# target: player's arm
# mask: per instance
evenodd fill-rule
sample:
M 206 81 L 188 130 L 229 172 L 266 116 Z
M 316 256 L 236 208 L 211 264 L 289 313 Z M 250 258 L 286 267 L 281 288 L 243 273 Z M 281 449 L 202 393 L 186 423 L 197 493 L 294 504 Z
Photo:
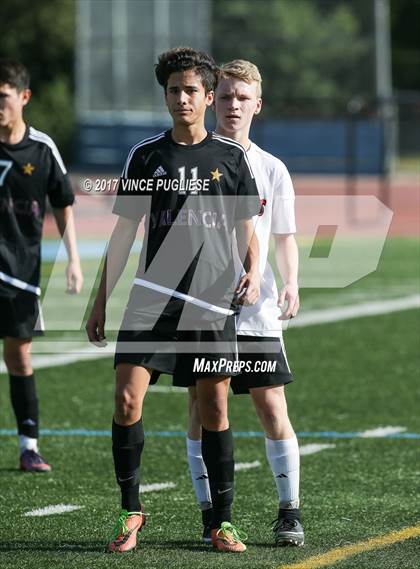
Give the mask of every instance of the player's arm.
M 140 222 L 147 210 L 149 201 L 141 194 L 125 193 L 124 186 L 121 182 L 118 187 L 117 195 L 112 212 L 117 214 L 118 218 L 110 239 L 99 286 L 89 319 L 86 325 L 86 330 L 90 342 L 101 343 L 105 338 L 106 303 L 118 281 L 126 265 L 137 231 Z M 120 180 L 142 178 L 144 165 L 141 157 L 130 151 Z
M 278 306 L 283 307 L 287 302 L 287 307 L 283 309 L 282 313 L 279 319 L 286 320 L 295 317 L 300 307 L 298 287 L 298 249 L 294 234 L 275 234 L 275 255 L 278 269 L 283 281 L 283 287 L 280 293 L 278 301 Z
M 240 295 L 243 290 L 243 297 L 239 296 L 238 300 L 243 299 L 243 304 L 248 305 L 255 304 L 260 295 L 259 250 L 258 240 L 255 234 L 255 228 L 252 218 L 259 213 L 260 207 L 260 201 L 256 184 L 250 165 L 245 152 L 242 152 L 238 169 L 239 179 L 237 191 L 236 218 L 235 226 L 238 248 L 238 252 L 244 268 L 245 272 L 239 283 L 236 293 Z
M 68 263 L 66 271 L 67 285 L 67 292 L 72 294 L 80 292 L 83 283 L 83 279 L 77 247 L 75 228 L 72 206 L 74 202 L 74 197 L 69 177 L 59 152 L 51 138 L 48 143 L 49 151 L 50 165 L 47 180 L 47 195 L 52 208 L 58 230 L 64 242 L 68 258 Z
M 106 303 L 118 281 L 126 265 L 136 233 L 140 221 L 124 217 L 119 217 L 110 239 L 99 286 L 92 310 L 86 325 L 86 330 L 90 342 L 102 342 L 105 338 Z
M 255 304 L 260 295 L 260 284 L 259 259 L 259 244 L 255 232 L 254 225 L 252 219 L 237 220 L 235 227 L 239 254 L 244 266 L 245 273 L 240 280 L 236 292 L 239 302 L 243 299 L 244 305 L 250 305 Z M 244 290 L 243 295 L 240 293 Z
M 71 205 L 61 208 L 53 208 L 53 212 L 58 230 L 64 242 L 68 258 L 68 262 L 66 270 L 67 288 L 66 292 L 70 294 L 79 293 L 82 287 L 83 282 L 83 278 L 77 246 L 74 219 L 72 206 Z

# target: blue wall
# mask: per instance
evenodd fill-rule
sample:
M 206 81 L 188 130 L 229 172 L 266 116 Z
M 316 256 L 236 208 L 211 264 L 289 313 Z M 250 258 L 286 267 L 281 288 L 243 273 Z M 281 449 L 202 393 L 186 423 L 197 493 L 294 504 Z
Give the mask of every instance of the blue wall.
M 317 174 L 344 174 L 351 168 L 358 174 L 374 174 L 381 173 L 383 169 L 383 130 L 380 121 L 373 119 L 356 120 L 336 119 L 332 120 L 304 120 L 258 121 L 254 123 L 251 133 L 252 139 L 264 149 L 282 159 L 292 173 Z M 84 170 L 120 172 L 130 148 L 139 141 L 165 130 L 168 126 L 163 124 L 151 126 L 112 124 L 78 124 L 76 155 L 77 166 Z

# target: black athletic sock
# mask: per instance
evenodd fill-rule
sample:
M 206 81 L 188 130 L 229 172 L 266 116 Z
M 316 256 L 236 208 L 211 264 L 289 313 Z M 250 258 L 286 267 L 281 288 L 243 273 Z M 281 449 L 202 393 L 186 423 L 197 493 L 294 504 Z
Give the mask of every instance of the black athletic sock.
M 27 376 L 17 376 L 9 374 L 10 384 L 10 392 L 11 400 L 15 415 L 17 424 L 18 434 L 37 439 L 39 435 L 39 409 L 34 374 Z
M 213 514 L 213 512 L 212 508 L 207 508 L 209 509 L 203 510 L 201 511 L 202 517 L 202 522 L 203 526 L 210 526 L 212 522 Z
M 231 521 L 231 506 L 233 501 L 234 491 L 234 467 L 233 444 L 233 436 L 230 428 L 222 432 L 209 431 L 202 427 L 202 455 L 207 468 L 213 509 L 213 516 L 211 525 L 212 529 L 219 528 L 223 521 Z
M 290 509 L 285 509 L 280 507 L 278 517 L 283 519 L 287 519 L 296 520 L 300 522 L 301 520 L 300 510 L 298 508 Z
M 113 419 L 112 430 L 112 446 L 116 478 L 121 490 L 122 500 L 121 502 L 122 508 L 128 511 L 140 511 L 139 487 L 140 483 L 140 467 L 141 455 L 144 445 L 144 433 L 142 419 L 130 426 L 123 426 L 116 424 Z

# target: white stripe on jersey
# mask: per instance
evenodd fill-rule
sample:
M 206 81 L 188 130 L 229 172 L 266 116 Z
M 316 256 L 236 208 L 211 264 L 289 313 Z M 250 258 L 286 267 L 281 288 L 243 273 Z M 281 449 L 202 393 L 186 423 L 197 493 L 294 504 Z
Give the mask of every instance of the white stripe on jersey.
M 0 280 L 9 284 L 19 289 L 27 291 L 39 296 L 41 295 L 41 289 L 38 287 L 25 282 L 21 280 L 11 276 L 1 271 L 0 272 Z
M 173 296 L 180 299 L 205 309 L 228 316 L 235 314 L 233 310 L 228 309 L 214 305 L 205 301 L 198 299 L 194 297 L 167 287 L 162 286 L 152 282 L 141 279 L 136 277 L 134 280 L 134 284 L 140 286 L 165 294 L 169 296 Z
M 138 148 L 145 145 L 150 144 L 156 141 L 165 136 L 165 132 L 164 132 L 154 136 L 143 140 L 137 144 L 131 149 L 129 153 L 125 164 L 123 170 L 121 177 L 126 177 L 128 173 L 128 168 L 134 153 Z
M 61 169 L 63 174 L 67 174 L 67 171 L 64 164 L 58 149 L 52 138 L 47 135 L 47 134 L 37 130 L 30 126 L 29 131 L 29 138 L 38 142 L 41 142 L 45 144 L 51 149 L 52 153 Z
M 255 177 L 249 160 L 245 149 L 241 144 L 228 138 L 222 136 L 213 132 L 212 134 L 214 139 L 216 139 L 227 144 L 234 146 L 242 150 L 244 157 L 249 169 L 252 179 L 256 178 Z

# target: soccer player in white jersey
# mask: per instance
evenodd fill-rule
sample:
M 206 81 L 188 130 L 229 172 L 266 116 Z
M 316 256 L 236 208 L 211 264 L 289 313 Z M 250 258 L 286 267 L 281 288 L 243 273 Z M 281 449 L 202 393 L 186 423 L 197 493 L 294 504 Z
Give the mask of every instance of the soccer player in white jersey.
M 261 149 L 248 138 L 253 116 L 259 114 L 262 106 L 261 77 L 257 67 L 248 61 L 235 60 L 220 67 L 220 76 L 215 98 L 217 122 L 216 132 L 243 144 L 254 172 L 261 202 L 261 210 L 255 224 L 260 250 L 261 296 L 254 306 L 243 307 L 238 321 L 237 330 L 240 359 L 251 363 L 250 372 L 245 371 L 232 379 L 231 385 L 235 394 L 249 393 L 265 432 L 266 453 L 276 483 L 279 501 L 279 509 L 273 528 L 276 545 L 304 545 L 304 534 L 300 519 L 299 502 L 299 453 L 298 442 L 288 416 L 284 385 L 292 381 L 282 338 L 281 321 L 295 317 L 299 308 L 298 281 L 298 251 L 295 239 L 294 194 L 292 182 L 286 166 L 277 158 Z M 190 471 L 197 499 L 202 511 L 204 531 L 202 540 L 209 542 L 208 522 L 212 507 L 206 470 L 201 454 L 201 428 L 194 387 L 190 387 L 190 414 L 187 441 L 187 451 Z M 279 295 L 271 266 L 267 260 L 270 235 L 274 235 L 277 266 L 284 282 Z M 275 372 L 257 373 L 256 361 L 275 362 Z M 272 352 L 272 348 L 277 342 L 277 353 Z

